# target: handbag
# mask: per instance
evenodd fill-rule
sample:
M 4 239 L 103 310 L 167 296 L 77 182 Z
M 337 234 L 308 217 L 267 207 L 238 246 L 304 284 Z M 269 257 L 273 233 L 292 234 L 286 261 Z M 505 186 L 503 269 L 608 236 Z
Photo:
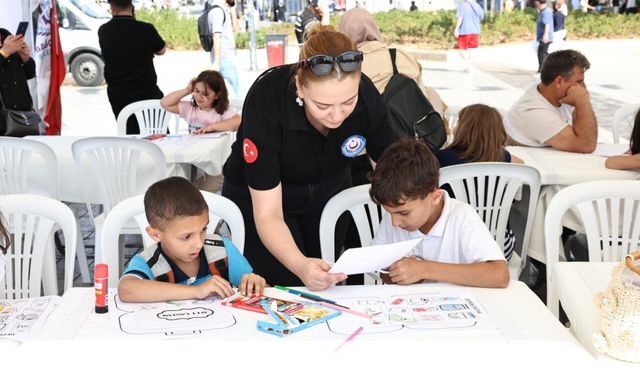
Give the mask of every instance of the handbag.
M 593 342 L 596 349 L 614 358 L 631 362 L 640 362 L 640 268 L 635 262 L 640 259 L 640 250 L 627 255 L 624 261 L 617 265 L 612 272 L 612 278 L 607 290 L 596 295 L 595 303 L 600 313 L 600 331 L 593 334 Z
M 41 120 L 39 115 L 34 111 L 25 111 L 11 110 L 6 108 L 0 94 L 0 104 L 2 107 L 0 110 L 0 135 L 4 136 L 21 137 L 32 135 L 40 135 L 40 124 Z

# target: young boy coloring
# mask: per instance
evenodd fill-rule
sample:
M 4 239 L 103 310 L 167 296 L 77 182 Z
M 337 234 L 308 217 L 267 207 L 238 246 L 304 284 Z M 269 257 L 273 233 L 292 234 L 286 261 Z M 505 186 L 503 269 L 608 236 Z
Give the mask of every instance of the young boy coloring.
M 149 302 L 191 299 L 203 299 L 212 295 L 227 297 L 233 295 L 232 284 L 237 286 L 242 294 L 262 294 L 266 283 L 262 277 L 252 273 L 252 269 L 248 262 L 229 239 L 214 235 L 207 235 L 206 230 L 209 223 L 209 210 L 207 204 L 199 190 L 185 178 L 171 177 L 154 183 L 147 191 L 144 198 L 145 211 L 149 226 L 145 230 L 156 243 L 132 258 L 119 283 L 118 290 L 120 299 L 125 302 Z
M 480 287 L 508 287 L 509 274 L 503 251 L 490 234 L 486 226 L 472 207 L 449 197 L 446 191 L 439 189 L 439 166 L 437 160 L 424 143 L 410 138 L 395 143 L 385 150 L 372 174 L 370 195 L 373 201 L 383 206 L 386 211 L 372 245 L 392 243 L 418 238 L 423 239 L 413 250 L 413 256 L 402 258 L 391 265 L 383 279 L 388 282 L 400 284 L 410 284 L 431 280 Z

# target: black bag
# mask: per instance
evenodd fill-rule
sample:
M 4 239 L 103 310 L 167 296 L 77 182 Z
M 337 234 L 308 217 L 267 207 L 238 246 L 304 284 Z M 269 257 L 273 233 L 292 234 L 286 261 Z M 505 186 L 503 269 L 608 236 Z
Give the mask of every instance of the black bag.
M 223 8 L 218 5 L 209 6 L 207 1 L 204 8 L 203 13 L 199 16 L 197 24 L 198 32 L 199 37 L 201 46 L 205 51 L 210 52 L 213 48 L 213 39 L 208 19 L 208 15 L 211 10 L 215 8 L 220 8 L 223 12 L 223 25 L 226 20 L 226 14 Z
M 22 111 L 6 109 L 0 94 L 0 103 L 1 107 L 0 112 L 0 135 L 4 136 L 21 137 L 32 135 L 40 135 L 40 124 L 41 120 L 39 115 L 34 111 Z
M 421 140 L 434 152 L 440 149 L 446 141 L 447 136 L 443 119 L 435 110 L 414 80 L 398 72 L 396 64 L 396 48 L 389 48 L 393 67 L 393 75 L 386 87 L 382 96 L 390 112 L 391 125 L 395 132 L 401 136 L 411 136 Z

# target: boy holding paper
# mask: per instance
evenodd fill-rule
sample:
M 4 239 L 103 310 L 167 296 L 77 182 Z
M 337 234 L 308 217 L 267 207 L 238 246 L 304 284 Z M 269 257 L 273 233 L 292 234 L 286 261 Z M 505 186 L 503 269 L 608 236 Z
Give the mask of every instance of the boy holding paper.
M 144 249 L 141 253 L 133 257 L 119 282 L 118 291 L 120 299 L 125 302 L 156 302 L 172 300 L 203 299 L 212 295 L 218 295 L 223 298 L 233 295 L 231 284 L 236 285 L 241 293 L 247 295 L 261 295 L 266 285 L 265 279 L 253 273 L 249 263 L 229 239 L 216 235 L 207 235 L 206 230 L 209 223 L 209 208 L 200 191 L 189 181 L 180 177 L 171 177 L 155 183 L 149 187 L 144 198 L 145 212 L 149 225 L 145 230 L 157 243 Z
M 423 240 L 413 249 L 413 256 L 400 259 L 388 268 L 389 274 L 382 278 L 388 283 L 409 284 L 430 280 L 480 287 L 507 287 L 509 283 L 509 274 L 503 251 L 490 234 L 486 226 L 472 207 L 449 197 L 446 191 L 439 189 L 439 168 L 438 161 L 425 144 L 418 140 L 406 139 L 395 143 L 385 150 L 370 177 L 371 185 L 370 195 L 373 201 L 383 206 L 386 211 L 372 245 L 388 244 L 418 238 Z

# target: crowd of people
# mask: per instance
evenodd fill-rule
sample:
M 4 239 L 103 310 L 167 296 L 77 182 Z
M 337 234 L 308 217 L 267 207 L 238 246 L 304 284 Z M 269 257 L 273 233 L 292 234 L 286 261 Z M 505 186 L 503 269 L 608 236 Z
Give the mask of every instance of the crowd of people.
M 158 87 L 152 58 L 165 52 L 165 42 L 152 25 L 136 20 L 131 0 L 110 0 L 112 19 L 100 28 L 99 37 L 104 58 L 109 101 L 116 117 L 127 104 L 144 99 L 161 99 L 162 107 L 186 120 L 194 133 L 238 131 L 223 170 L 224 179 L 221 194 L 235 203 L 242 213 L 246 234 L 243 256 L 227 237 L 207 237 L 208 207 L 198 189 L 186 179 L 171 177 L 157 182 L 147 189 L 144 200 L 149 236 L 158 242 L 132 258 L 118 287 L 122 301 L 158 301 L 231 295 L 232 284 L 246 294 L 261 293 L 266 285 L 304 285 L 312 290 L 323 290 L 347 279 L 347 275 L 329 273 L 330 266 L 320 256 L 319 221 L 325 205 L 333 196 L 354 185 L 353 161 L 364 156 L 369 168 L 370 197 L 386 211 L 373 244 L 386 244 L 414 238 L 423 239 L 410 255 L 392 264 L 383 278 L 389 283 L 410 284 L 429 280 L 483 287 L 506 287 L 510 281 L 506 262 L 514 252 L 515 234 L 508 227 L 504 244 L 498 244 L 473 208 L 455 199 L 451 191 L 439 185 L 439 168 L 451 165 L 480 162 L 523 163 L 504 148 L 509 144 L 587 153 L 595 149 L 599 129 L 584 79 L 590 64 L 586 57 L 573 49 L 548 53 L 545 46 L 552 41 L 554 15 L 543 0 L 536 0 L 540 11 L 538 27 L 540 68 L 540 82 L 525 92 L 503 117 L 495 108 L 477 103 L 462 109 L 450 143 L 434 154 L 421 140 L 407 139 L 390 127 L 390 113 L 381 95 L 395 72 L 373 16 L 364 9 L 351 9 L 342 16 L 337 30 L 321 23 L 305 31 L 297 63 L 267 69 L 253 84 L 246 95 L 242 115 L 231 110 L 225 79 L 237 94 L 233 76 L 225 66 L 225 53 L 235 48 L 224 34 L 232 31 L 229 9 L 234 0 L 217 0 L 209 16 L 215 49 L 211 54 L 212 69 L 201 72 L 184 87 L 165 96 Z M 28 49 L 21 38 L 10 36 L 0 30 L 0 79 L 8 72 L 28 78 L 34 72 Z M 457 11 L 456 37 L 462 50 L 477 46 L 482 9 L 472 0 L 466 0 Z M 422 66 L 410 55 L 398 49 L 396 70 L 413 80 L 441 117 L 447 107 L 436 91 L 423 83 Z M 630 155 L 607 158 L 607 168 L 640 168 L 640 113 L 631 136 Z M 347 220 L 337 225 L 336 243 L 340 249 L 349 228 Z M 3 250 L 9 241 L 0 225 L 0 246 Z M 139 133 L 137 122 L 127 123 L 127 133 Z

